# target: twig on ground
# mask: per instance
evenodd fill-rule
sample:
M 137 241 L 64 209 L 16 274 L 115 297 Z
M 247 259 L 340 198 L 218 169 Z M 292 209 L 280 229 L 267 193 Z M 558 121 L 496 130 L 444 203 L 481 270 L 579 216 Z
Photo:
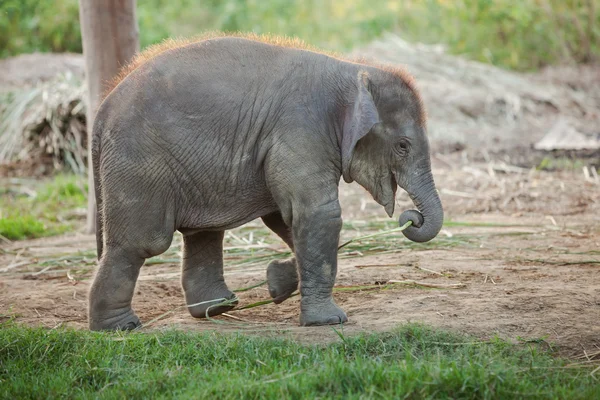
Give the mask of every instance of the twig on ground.
M 539 259 L 521 259 L 523 260 L 518 260 L 516 261 L 535 263 L 554 265 L 564 266 L 571 265 L 575 265 L 596 264 L 600 264 L 600 260 L 596 260 L 592 259 L 593 260 L 570 261 L 555 261 Z
M 0 270 L 0 273 L 4 273 L 14 268 L 20 267 L 31 263 L 34 261 L 28 260 L 24 260 L 24 261 L 12 263 L 6 267 Z
M 549 215 L 545 216 L 546 219 L 549 219 L 554 226 L 558 226 L 557 222 L 556 221 L 553 216 Z
M 49 265 L 44 268 L 41 270 L 31 274 L 33 276 L 37 276 L 42 274 L 46 272 L 57 265 L 56 264 L 54 265 Z
M 492 162 L 491 164 L 491 168 L 495 171 L 506 172 L 510 172 L 522 174 L 530 172 L 530 169 L 509 165 L 505 163 L 501 163 L 497 164 Z
M 226 313 L 222 313 L 221 315 L 229 318 L 244 322 L 249 322 L 245 320 L 236 316 Z
M 12 241 L 7 238 L 4 236 L 0 234 L 0 240 L 1 240 L 6 243 L 8 244 L 12 244 Z
M 464 283 L 448 284 L 437 284 L 431 283 L 419 282 L 412 280 L 402 280 L 404 281 L 396 280 L 390 280 L 387 282 L 394 284 L 403 284 L 419 286 L 431 288 L 446 289 L 455 289 L 467 287 Z
M 416 265 L 415 268 L 420 269 L 424 271 L 432 273 L 441 276 L 445 276 L 442 273 L 429 269 Z
M 360 269 L 367 268 L 377 268 L 396 267 L 402 267 L 403 265 L 395 263 L 396 264 L 371 264 L 357 265 L 354 267 Z

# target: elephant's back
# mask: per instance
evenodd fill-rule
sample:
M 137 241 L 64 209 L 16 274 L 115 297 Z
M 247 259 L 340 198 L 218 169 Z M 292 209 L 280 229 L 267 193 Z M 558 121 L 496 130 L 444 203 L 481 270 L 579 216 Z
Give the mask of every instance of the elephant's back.
M 240 136 L 248 136 L 259 139 L 263 132 L 251 131 L 265 126 L 275 128 L 270 123 L 275 115 L 293 118 L 294 108 L 299 104 L 309 104 L 314 98 L 314 91 L 319 89 L 310 82 L 318 82 L 311 76 L 317 75 L 327 56 L 301 49 L 274 45 L 238 37 L 223 37 L 193 43 L 167 50 L 150 59 L 131 72 L 114 88 L 101 105 L 97 115 L 106 131 L 127 135 L 127 140 L 136 140 L 138 135 L 157 134 L 168 142 L 180 144 L 198 136 L 208 145 L 227 145 L 229 140 L 245 141 Z M 229 143 L 232 148 L 237 143 Z
M 208 67 L 214 62 L 212 67 L 239 68 L 258 67 L 260 72 L 271 75 L 276 72 L 278 56 L 290 56 L 297 59 L 300 54 L 308 55 L 308 58 L 324 58 L 326 53 L 310 47 L 298 39 L 264 35 L 244 34 L 238 34 L 222 36 L 218 33 L 208 33 L 205 38 L 200 40 L 186 39 L 169 39 L 161 43 L 149 47 L 136 55 L 132 61 L 123 68 L 115 79 L 110 82 L 108 94 L 123 81 L 135 75 L 136 71 L 153 67 L 162 64 L 173 70 L 177 70 L 181 67 L 185 69 L 199 62 Z M 211 72 L 203 69 L 202 73 Z M 192 61 L 192 65 L 186 64 Z
M 185 117 L 212 116 L 218 117 L 222 110 L 238 109 L 253 106 L 252 101 L 260 101 L 267 96 L 271 98 L 298 91 L 296 87 L 289 91 L 291 77 L 303 68 L 297 63 L 307 63 L 306 56 L 301 49 L 281 47 L 242 38 L 224 37 L 197 42 L 167 50 L 148 60 L 125 76 L 104 100 L 99 111 L 106 108 L 105 114 L 113 114 L 114 118 L 124 118 L 133 117 L 135 113 L 145 115 L 146 119 L 162 120 Z
M 291 78 L 304 67 L 308 67 L 327 56 L 298 48 L 287 47 L 236 37 L 223 37 L 191 43 L 183 46 L 168 49 L 150 58 L 121 78 L 118 84 L 110 93 L 108 97 L 114 97 L 124 93 L 133 96 L 156 94 L 162 98 L 175 97 L 185 100 L 191 95 L 201 91 L 204 96 L 211 94 L 216 96 L 239 95 L 255 86 L 274 86 Z

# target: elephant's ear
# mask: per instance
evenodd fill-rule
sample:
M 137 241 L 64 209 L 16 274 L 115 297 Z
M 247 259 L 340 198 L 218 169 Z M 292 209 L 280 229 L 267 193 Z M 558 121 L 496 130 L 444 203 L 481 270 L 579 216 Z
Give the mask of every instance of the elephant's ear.
M 353 181 L 350 175 L 350 165 L 356 144 L 363 137 L 368 134 L 372 127 L 380 121 L 376 107 L 369 89 L 369 79 L 368 74 L 364 71 L 360 71 L 358 75 L 358 89 L 356 93 L 356 97 L 348 109 L 345 116 L 343 128 L 341 148 L 342 164 L 342 171 L 344 180 L 349 183 Z

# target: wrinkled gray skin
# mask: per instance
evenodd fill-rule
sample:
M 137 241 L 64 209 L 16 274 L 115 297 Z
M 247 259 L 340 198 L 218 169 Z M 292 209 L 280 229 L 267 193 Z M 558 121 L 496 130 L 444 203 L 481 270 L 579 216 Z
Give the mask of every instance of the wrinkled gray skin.
M 90 292 L 89 323 L 92 330 L 135 328 L 141 323 L 130 307 L 136 281 L 144 259 L 166 252 L 177 229 L 183 234 L 182 283 L 187 304 L 205 303 L 188 308 L 192 316 L 199 318 L 227 311 L 235 305 L 209 307 L 234 296 L 223 280 L 223 233 L 261 216 L 265 224 L 285 241 L 295 253 L 295 259 L 271 262 L 268 269 L 269 292 L 278 304 L 299 287 L 301 295 L 300 325 L 336 324 L 347 321 L 347 315 L 334 303 L 332 292 L 337 270 L 337 249 L 342 222 L 338 191 L 340 177 L 363 185 L 390 216 L 393 212 L 397 185 L 408 192 L 419 211 L 403 212 L 399 222 L 413 221 L 414 226 L 403 232 L 411 240 L 421 242 L 433 239 L 442 227 L 443 213 L 431 173 L 428 142 L 422 122 L 419 98 L 399 76 L 373 66 L 347 62 L 309 51 L 281 47 L 241 38 L 218 38 L 169 50 L 136 69 L 114 89 L 99 108 L 93 130 L 93 159 L 98 208 L 98 231 L 99 269 Z

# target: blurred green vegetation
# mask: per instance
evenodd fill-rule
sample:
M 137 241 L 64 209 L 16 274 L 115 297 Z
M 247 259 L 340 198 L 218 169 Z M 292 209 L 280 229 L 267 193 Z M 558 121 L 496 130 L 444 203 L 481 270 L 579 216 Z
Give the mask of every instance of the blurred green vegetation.
M 76 226 L 78 221 L 85 217 L 85 209 L 87 194 L 87 188 L 86 177 L 79 175 L 57 175 L 49 180 L 43 181 L 27 181 L 3 184 L 0 185 L 0 235 L 10 240 L 16 240 L 53 235 L 72 230 Z
M 386 32 L 397 32 L 409 40 L 447 45 L 450 52 L 508 68 L 527 70 L 559 62 L 587 62 L 600 59 L 600 0 L 328 0 L 202 0 L 140 0 L 137 5 L 142 47 L 172 36 L 185 36 L 197 34 L 207 30 L 246 31 L 297 36 L 312 44 L 329 49 L 343 51 L 371 41 Z M 40 1 L 36 0 L 0 0 L 0 57 L 35 51 L 81 51 L 77 0 Z
M 82 52 L 81 38 L 79 26 L 78 1 L 74 0 L 41 1 L 37 0 L 0 0 L 0 57 L 37 51 L 51 52 L 62 52 L 66 51 L 77 52 Z

